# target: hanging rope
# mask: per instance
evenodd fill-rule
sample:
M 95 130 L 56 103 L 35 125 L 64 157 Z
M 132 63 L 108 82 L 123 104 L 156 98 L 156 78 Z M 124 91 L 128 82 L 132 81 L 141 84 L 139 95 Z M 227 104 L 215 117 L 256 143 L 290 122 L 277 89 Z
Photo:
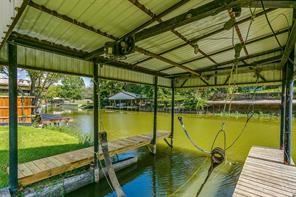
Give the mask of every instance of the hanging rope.
M 225 124 L 224 120 L 222 121 L 220 130 L 216 134 L 212 144 L 210 152 L 199 146 L 194 142 L 189 133 L 186 129 L 183 121 L 182 117 L 177 117 L 187 138 L 196 149 L 207 154 L 210 154 L 211 158 L 211 164 L 208 170 L 207 176 L 196 194 L 198 196 L 211 175 L 214 169 L 224 162 L 226 158 L 226 153 L 225 155 L 226 150 L 230 149 L 240 138 L 244 132 L 249 122 L 254 114 L 254 99 L 257 86 L 254 90 L 252 101 L 252 109 L 251 113 L 248 113 L 246 121 L 243 127 L 237 136 L 227 148 L 226 145 L 226 133 L 224 128 Z M 238 73 L 238 67 L 240 54 L 243 47 L 244 47 L 249 35 L 250 29 L 254 20 L 251 20 L 248 29 L 247 33 L 246 38 L 243 44 L 234 44 L 234 27 L 232 33 L 232 44 L 234 48 L 235 52 L 235 59 L 229 76 L 228 85 L 228 91 L 229 91 L 232 83 L 232 87 L 236 87 L 236 77 L 233 83 L 233 72 L 237 78 Z M 220 134 L 223 134 L 224 138 L 224 149 L 217 147 L 213 148 Z M 231 94 L 226 95 L 228 100 L 230 95 L 229 110 L 229 114 L 231 109 L 231 103 L 233 99 L 234 89 L 232 89 Z M 223 109 L 223 113 L 225 113 L 227 104 L 225 101 Z M 251 8 L 250 10 L 252 17 L 254 16 L 256 9 L 252 12 Z M 258 81 L 258 74 L 256 77 L 256 86 Z M 249 112 L 250 105 L 248 108 Z
M 196 144 L 193 140 L 185 127 L 182 117 L 178 117 L 178 119 L 181 125 L 182 129 L 184 132 L 187 138 L 191 143 L 197 150 L 207 154 L 211 154 L 211 151 L 208 151 L 201 147 Z
M 124 197 L 126 196 L 122 189 L 117 177 L 114 169 L 112 163 L 112 161 L 109 154 L 107 138 L 107 133 L 105 132 L 100 132 L 100 138 L 102 150 L 104 158 L 107 171 L 109 178 L 109 179 L 112 185 L 113 186 L 109 185 L 114 192 L 114 189 L 118 197 Z M 105 177 L 107 180 L 108 181 L 108 178 L 106 177 Z M 108 182 L 108 184 L 111 184 L 109 182 Z

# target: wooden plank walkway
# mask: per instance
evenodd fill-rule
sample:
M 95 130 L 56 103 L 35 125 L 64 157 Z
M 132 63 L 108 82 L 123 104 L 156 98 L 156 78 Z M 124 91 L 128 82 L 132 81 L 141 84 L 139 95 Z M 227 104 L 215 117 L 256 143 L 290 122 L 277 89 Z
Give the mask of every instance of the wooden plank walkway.
M 18 172 L 19 184 L 22 186 L 26 186 L 33 183 L 70 171 L 81 167 L 89 165 L 93 160 L 93 147 L 89 147 L 61 154 L 24 163 L 18 165 Z M 122 153 L 137 149 L 144 146 L 150 144 L 152 137 L 151 135 L 139 135 L 108 142 L 109 147 L 109 151 L 110 155 L 113 155 Z M 161 139 L 165 138 L 169 136 L 169 132 L 157 132 L 157 138 Z M 103 159 L 103 155 L 100 147 L 98 157 L 99 159 Z
M 260 147 L 252 147 L 247 158 L 241 173 L 233 195 L 235 197 L 240 196 L 260 196 L 264 197 L 271 196 L 275 197 L 288 196 L 296 196 L 296 166 L 287 165 L 283 164 L 284 154 L 282 150 L 270 148 Z

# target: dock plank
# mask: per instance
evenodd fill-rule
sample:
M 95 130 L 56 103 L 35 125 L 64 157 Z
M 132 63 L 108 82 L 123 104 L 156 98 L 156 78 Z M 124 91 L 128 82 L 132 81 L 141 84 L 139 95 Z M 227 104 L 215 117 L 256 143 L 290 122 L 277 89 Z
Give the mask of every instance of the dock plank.
M 22 186 L 26 186 L 51 177 L 85 166 L 89 165 L 93 160 L 94 153 L 93 151 L 93 147 L 90 147 L 81 149 L 56 155 L 49 157 L 36 160 L 24 163 L 19 165 L 19 174 L 18 172 L 19 184 Z M 152 139 L 152 135 L 137 135 L 109 142 L 109 153 L 111 156 L 122 153 L 137 149 L 146 145 L 150 144 Z M 161 139 L 165 138 L 169 136 L 169 132 L 157 132 L 157 138 Z M 98 158 L 103 160 L 103 156 L 101 148 L 99 149 Z
M 283 160 L 284 154 L 282 150 L 270 148 L 262 147 L 252 147 L 246 160 L 241 173 L 234 192 L 233 196 L 237 197 L 246 196 L 260 196 L 264 197 L 275 196 L 273 197 L 282 196 L 296 196 L 296 167 L 291 165 L 285 165 Z

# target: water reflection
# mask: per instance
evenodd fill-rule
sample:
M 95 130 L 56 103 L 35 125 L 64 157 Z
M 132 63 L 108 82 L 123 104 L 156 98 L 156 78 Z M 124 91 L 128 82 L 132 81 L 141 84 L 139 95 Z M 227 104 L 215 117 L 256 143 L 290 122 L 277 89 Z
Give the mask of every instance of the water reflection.
M 143 197 L 158 196 L 194 196 L 205 177 L 210 163 L 208 158 L 202 155 L 189 151 L 185 151 L 181 149 L 176 149 L 172 150 L 169 148 L 161 145 L 158 149 L 158 153 L 155 157 L 148 153 L 145 149 L 141 149 L 138 151 L 132 153 L 139 156 L 139 160 L 137 164 L 132 167 L 118 173 L 119 180 L 127 196 L 139 196 Z M 238 174 L 240 167 L 240 165 L 232 165 L 226 164 L 220 167 L 215 171 L 200 196 L 231 196 L 233 191 Z M 117 196 L 112 191 L 105 180 L 101 180 L 100 184 L 92 184 L 70 194 L 69 196 L 77 197 L 80 196 Z
M 195 196 L 207 173 L 210 162 L 208 158 L 198 153 L 186 138 L 176 119 L 175 122 L 175 148 L 171 151 L 164 142 L 159 142 L 157 155 L 154 158 L 145 148 L 132 153 L 139 156 L 138 164 L 119 173 L 119 179 L 127 196 Z M 279 121 L 276 119 L 252 119 L 240 139 L 227 153 L 228 162 L 216 169 L 202 191 L 201 196 L 231 196 L 240 172 L 242 164 L 246 157 L 250 148 L 254 145 L 274 147 L 279 147 Z M 221 122 L 225 122 L 225 128 L 227 135 L 227 144 L 230 144 L 236 137 L 245 123 L 245 118 L 228 118 L 179 114 L 182 115 L 187 128 L 195 142 L 209 150 L 214 137 L 221 126 Z M 153 117 L 152 113 L 142 112 L 119 112 L 101 111 L 100 116 L 100 120 L 101 129 L 108 131 L 109 140 L 145 133 L 152 133 Z M 108 186 L 107 182 L 103 180 L 98 184 L 93 184 L 72 193 L 68 196 L 115 196 Z M 92 111 L 73 113 L 67 115 L 73 117 L 75 126 L 79 128 L 83 132 L 92 135 L 92 130 L 93 118 Z M 166 113 L 158 113 L 158 128 L 164 130 L 170 130 L 170 115 Z M 217 144 L 222 146 L 223 140 L 218 139 Z

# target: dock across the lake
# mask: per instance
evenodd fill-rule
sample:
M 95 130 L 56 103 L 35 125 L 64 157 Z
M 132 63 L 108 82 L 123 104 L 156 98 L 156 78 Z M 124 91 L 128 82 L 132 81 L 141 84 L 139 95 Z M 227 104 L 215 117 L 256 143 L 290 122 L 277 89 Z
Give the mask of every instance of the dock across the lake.
M 36 160 L 21 164 L 19 164 L 18 172 L 19 184 L 25 186 L 66 172 L 88 165 L 93 161 L 94 151 L 94 147 L 89 147 L 61 154 L 56 155 L 49 157 Z M 137 149 L 145 146 L 151 143 L 152 135 L 139 135 L 116 140 L 108 143 L 110 155 L 113 155 L 122 153 Z M 169 136 L 169 132 L 157 132 L 157 139 L 161 139 L 165 138 Z M 103 159 L 101 148 L 99 149 L 98 158 Z
M 277 197 L 284 196 L 296 196 L 296 167 L 294 166 L 284 164 L 284 154 L 283 150 L 261 147 L 252 147 L 246 160 L 234 192 L 233 196 L 260 196 L 264 197 L 271 196 Z

